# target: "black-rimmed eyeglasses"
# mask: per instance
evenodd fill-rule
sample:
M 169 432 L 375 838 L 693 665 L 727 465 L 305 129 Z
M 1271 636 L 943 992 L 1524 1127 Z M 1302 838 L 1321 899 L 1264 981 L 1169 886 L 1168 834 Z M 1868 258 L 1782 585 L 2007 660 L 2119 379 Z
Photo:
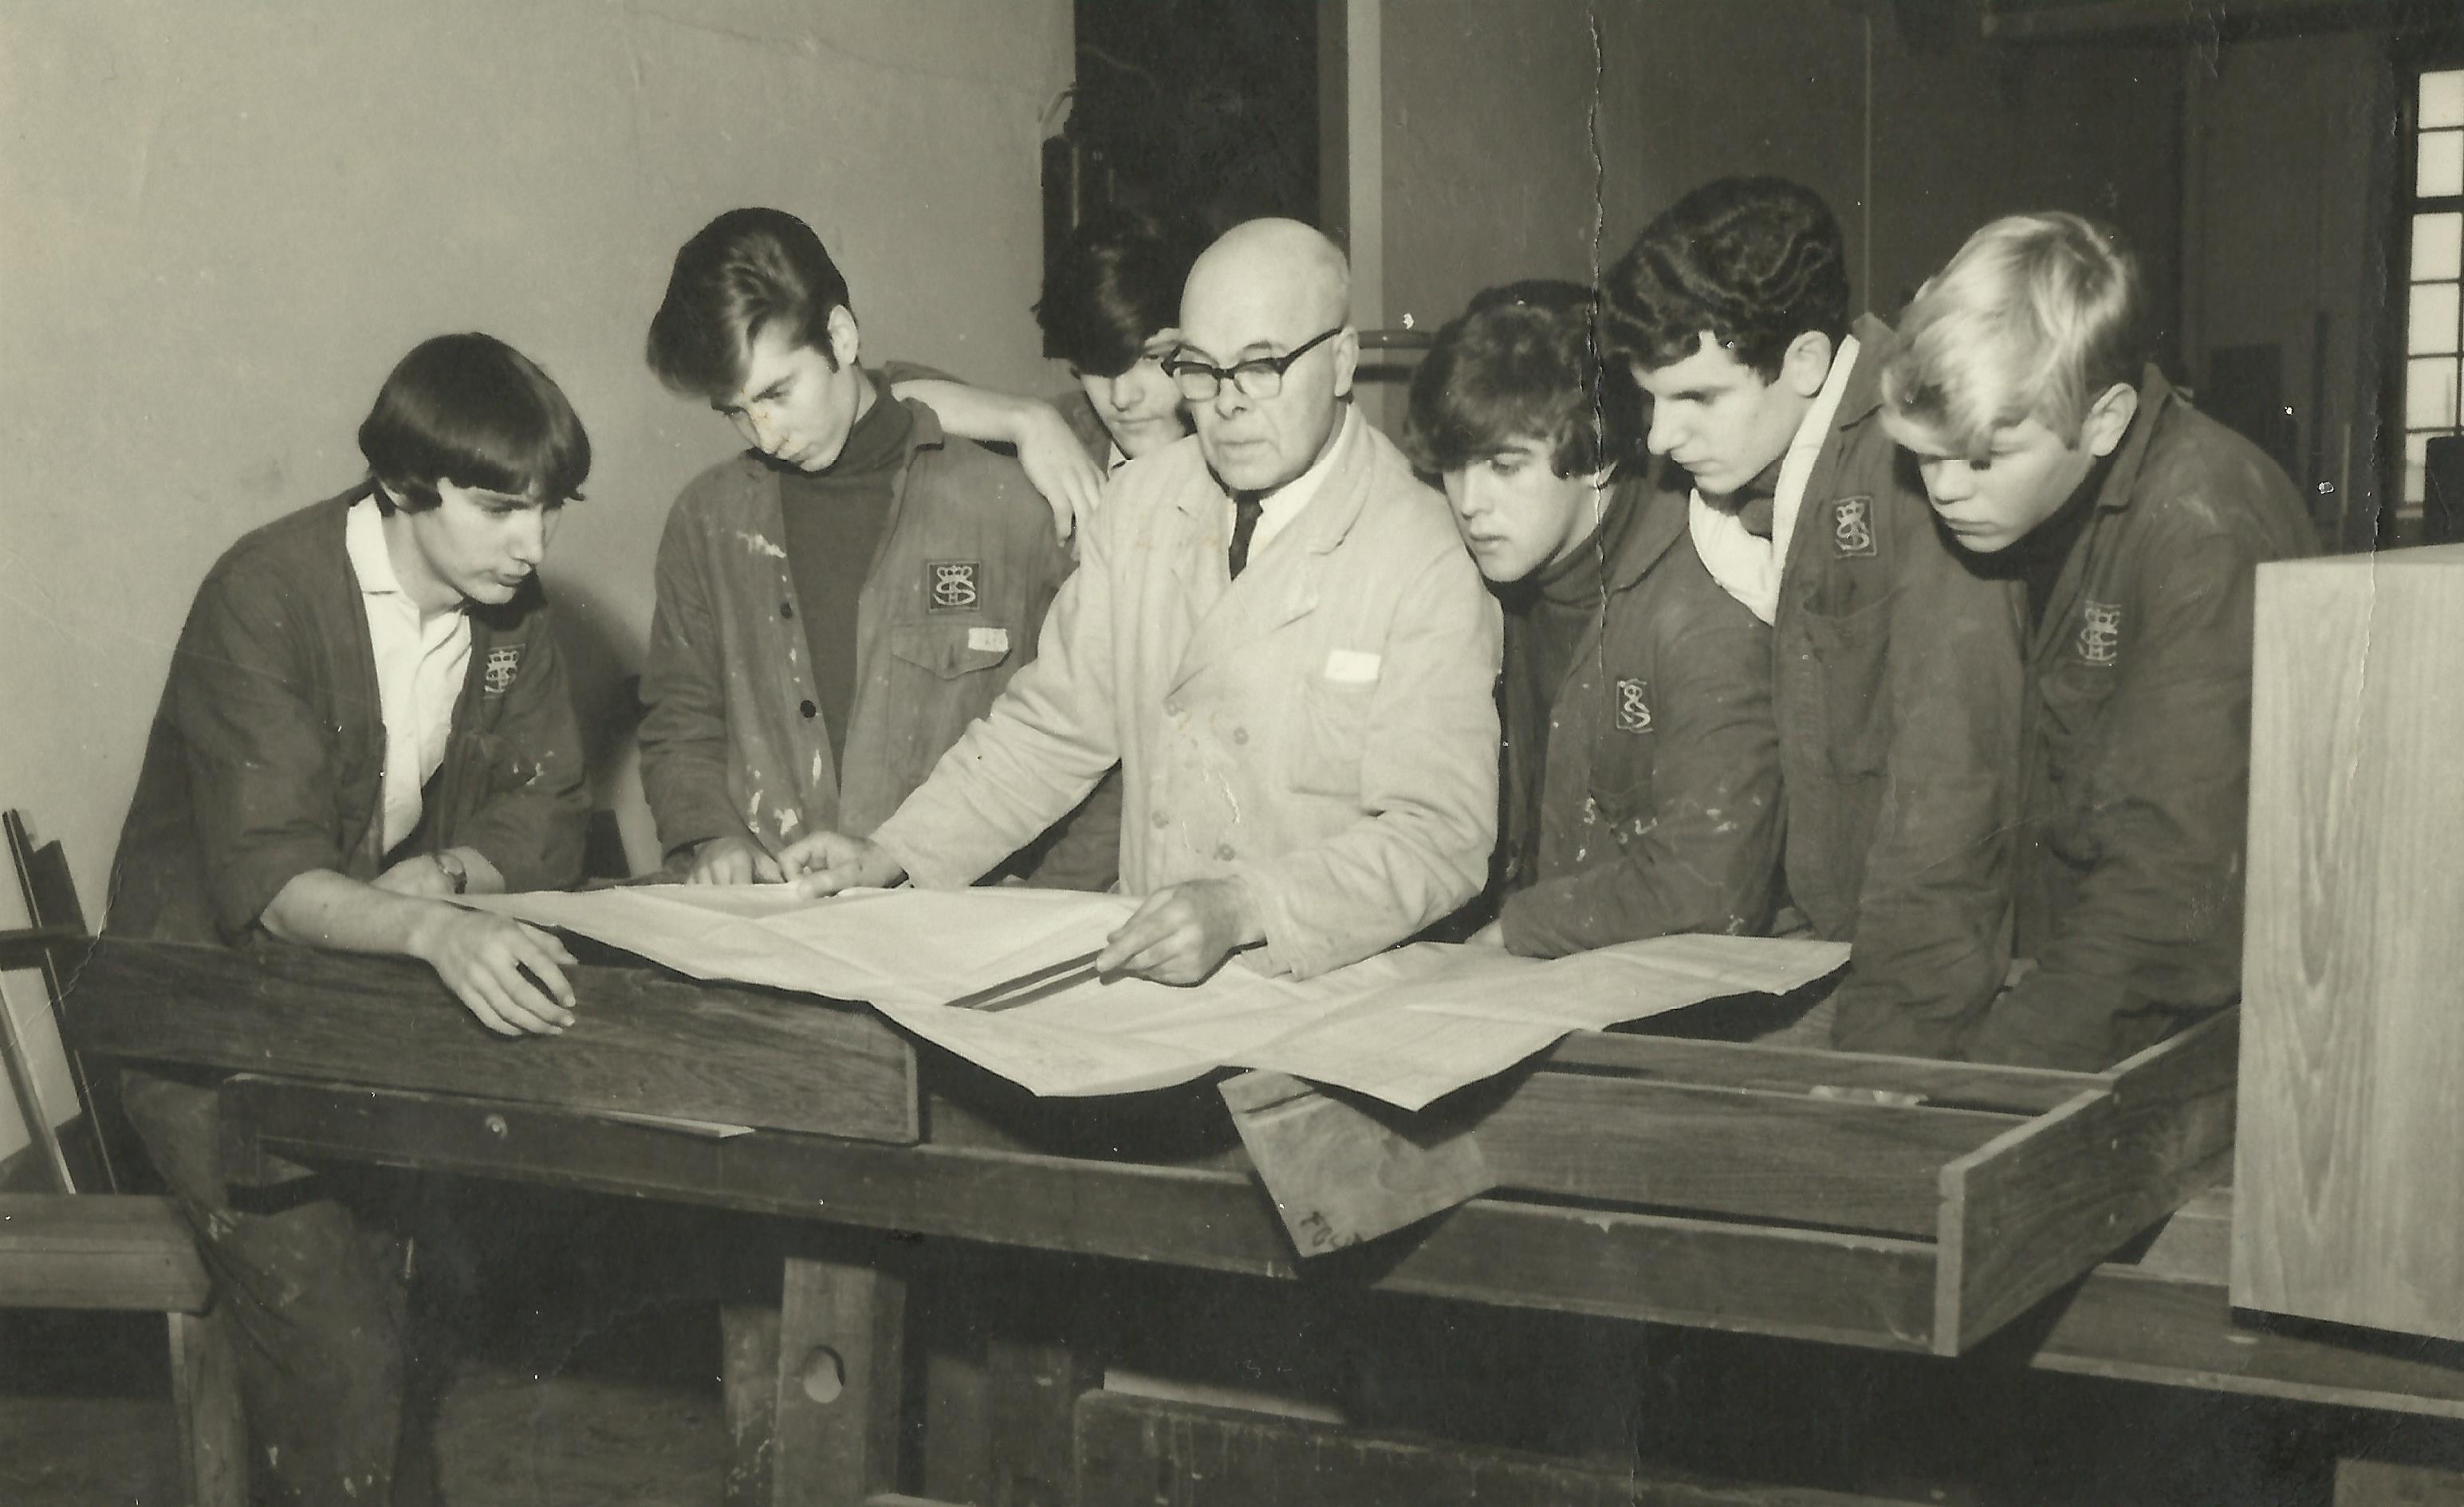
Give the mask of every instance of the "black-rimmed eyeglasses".
M 1343 325 L 1325 330 L 1283 356 L 1249 360 L 1228 367 L 1221 367 L 1176 353 L 1161 363 L 1163 371 L 1173 379 L 1181 397 L 1188 402 L 1204 402 L 1217 396 L 1223 382 L 1229 380 L 1241 394 L 1258 401 L 1277 397 L 1287 370 L 1311 349 L 1342 333 Z

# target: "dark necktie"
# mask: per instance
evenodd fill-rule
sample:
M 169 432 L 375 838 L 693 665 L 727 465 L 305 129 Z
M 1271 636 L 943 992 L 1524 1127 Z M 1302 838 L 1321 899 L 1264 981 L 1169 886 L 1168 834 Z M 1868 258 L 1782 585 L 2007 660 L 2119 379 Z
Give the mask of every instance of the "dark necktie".
M 1246 566 L 1252 536 L 1263 513 L 1263 505 L 1259 493 L 1243 491 L 1234 493 L 1236 517 L 1228 554 L 1229 575 L 1236 579 Z

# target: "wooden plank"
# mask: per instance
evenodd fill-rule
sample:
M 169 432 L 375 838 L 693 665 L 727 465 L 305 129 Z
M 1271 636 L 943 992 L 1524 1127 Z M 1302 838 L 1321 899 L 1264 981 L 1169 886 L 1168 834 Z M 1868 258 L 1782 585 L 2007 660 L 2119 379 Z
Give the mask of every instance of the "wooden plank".
M 763 1303 L 729 1303 L 720 1305 L 722 1406 L 728 1449 L 722 1478 L 722 1501 L 729 1507 L 770 1507 L 777 1441 L 777 1408 L 779 1393 L 780 1309 Z
M 2146 1250 L 2131 1264 L 2136 1270 L 2220 1283 L 2229 1270 L 2233 1221 L 2231 1187 L 2219 1186 L 2195 1195 L 2160 1226 Z
M 1938 1233 L 1940 1169 L 2022 1124 L 2008 1114 L 1674 1083 L 1610 1074 L 1544 1069 L 1410 1115 L 1317 1090 L 1280 1075 L 1243 1075 L 1221 1085 L 1251 1157 L 1303 1255 L 1315 1255 L 1395 1230 L 1492 1187 L 1611 1204 L 1741 1216 L 1806 1226 L 1931 1236 Z
M 1938 1226 L 1940 1168 L 2022 1124 L 2010 1115 L 1723 1088 L 1683 1086 L 1592 1075 L 1542 1071 L 1479 1122 L 1479 1144 L 1503 1189 L 1822 1227 L 1933 1236 Z
M 905 1280 L 866 1260 L 791 1256 L 784 1260 L 779 1339 L 772 1500 L 779 1507 L 858 1507 L 870 1493 L 896 1488 L 903 1385 Z
M 2409 1337 L 2386 1337 L 2387 1344 L 2354 1343 L 2361 1331 L 2309 1332 L 2291 1327 L 2261 1327 L 2238 1323 L 2223 1280 L 2197 1281 L 2110 1264 L 2098 1268 L 2084 1281 L 1975 1353 L 1976 1361 L 2017 1360 L 2034 1367 L 2074 1374 L 2344 1408 L 2464 1421 L 2464 1357 L 2451 1344 Z
M 764 1132 L 713 1143 L 516 1104 L 245 1077 L 225 1085 L 223 1105 L 279 1155 L 511 1178 L 1046 1250 L 1288 1279 L 1300 1270 L 1280 1224 L 1247 1173 L 1199 1168 L 1163 1168 L 936 1147 L 897 1147 Z M 1875 1235 L 1789 1230 L 1479 1198 L 1396 1240 L 1324 1258 L 1312 1278 L 1397 1292 L 1920 1351 L 1929 1346 L 1935 1255 L 1929 1244 Z
M 2112 43 L 2134 39 L 2146 42 L 2161 41 L 2220 23 L 2269 22 L 2287 27 L 2313 20 L 2348 26 L 2357 12 L 2383 11 L 2392 18 L 2398 0 L 2211 0 L 2205 4 L 2186 4 L 2184 0 L 2078 0 L 2068 4 L 2014 3 L 2011 0 L 1990 0 L 1982 14 L 1982 32 L 1988 39 L 2010 42 Z
M 641 1112 L 902 1143 L 918 1138 L 913 1056 L 906 1041 L 869 1012 L 774 992 L 709 986 L 634 969 L 578 967 L 569 974 L 580 999 L 579 1023 L 563 1036 L 504 1039 L 482 1029 L 424 965 L 411 960 L 348 957 L 276 944 L 248 950 L 103 939 L 79 974 L 70 998 L 69 1020 L 80 1051 L 248 1071 L 277 1061 L 284 1070 L 341 1081 L 494 1095 L 539 1104 Z
M 1347 1507 L 1856 1507 L 1909 1500 L 1757 1483 L 1724 1481 L 1640 1467 L 1582 1464 L 1520 1452 L 1479 1448 L 1229 1409 L 1094 1390 L 1077 1408 L 1078 1501 L 1085 1507 L 1249 1507 L 1262 1503 L 1340 1502 Z
M 1568 1070 L 1598 1070 L 1678 1084 L 1853 1098 L 1862 1096 L 2010 1113 L 2035 1114 L 2055 1108 L 2099 1082 L 2096 1075 L 2057 1070 L 1960 1063 L 1758 1043 L 1731 1042 L 1624 1033 L 1574 1033 L 1541 1057 L 1546 1065 Z
M 1101 1367 L 1065 1340 L 1023 1340 L 996 1337 L 988 1341 L 986 1362 L 992 1489 L 986 1507 L 1069 1507 L 1078 1500 L 1073 1461 L 1072 1416 L 1078 1398 L 1102 1384 Z
M 2243 1010 L 2245 1021 L 2233 1292 L 2247 1308 L 2464 1340 L 2464 1108 L 2454 1089 L 2464 1071 L 2464 545 L 2262 566 L 2258 572 Z
M 2335 1471 L 2333 1507 L 2453 1507 L 2464 1498 L 2464 1473 L 2447 1465 L 2349 1457 L 2338 1460 Z
M 189 1229 L 167 1199 L 123 1195 L 0 1194 L 0 1306 L 143 1311 L 203 1312 L 210 1300 L 210 1286 Z
M 2173 1211 L 2190 1194 L 2222 1179 L 2233 1143 L 2236 1018 L 2230 1009 L 2134 1057 L 2108 1075 L 2110 1085 L 2020 1126 L 1942 1169 L 1940 1281 L 1933 1327 L 1937 1353 L 1957 1354 L 2069 1282 Z
M 203 1314 L 176 1313 L 166 1314 L 173 1397 L 184 1479 L 190 1507 L 245 1507 L 248 1471 L 247 1434 L 240 1398 L 237 1362 L 227 1313 Z
M 1287 1074 L 1250 1071 L 1228 1079 L 1218 1085 L 1244 1147 L 1298 1253 L 1304 1257 L 1324 1255 L 1389 1234 L 1489 1190 L 1497 1183 L 1468 1125 L 1443 1115 L 1414 1115 L 1323 1092 Z
M 89 940 L 81 927 L 58 926 L 0 929 L 0 972 L 38 968 L 56 949 L 71 948 Z

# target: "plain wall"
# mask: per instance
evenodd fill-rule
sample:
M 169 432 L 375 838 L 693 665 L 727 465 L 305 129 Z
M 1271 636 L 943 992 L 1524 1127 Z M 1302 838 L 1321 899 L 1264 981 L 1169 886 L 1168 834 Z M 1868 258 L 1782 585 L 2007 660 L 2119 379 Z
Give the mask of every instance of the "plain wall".
M 848 274 L 868 357 L 897 353 L 1026 391 L 1052 386 L 1028 311 L 1041 272 L 1038 142 L 1071 72 L 1068 0 L 0 0 L 0 802 L 27 809 L 40 837 L 64 839 L 90 919 L 103 916 L 106 874 L 171 647 L 194 587 L 216 555 L 247 529 L 351 485 L 363 472 L 354 432 L 391 363 L 427 335 L 476 327 L 504 338 L 546 367 L 583 415 L 597 453 L 585 501 L 569 509 L 543 574 L 584 671 L 584 710 L 603 710 L 638 660 L 650 611 L 649 561 L 668 505 L 687 478 L 738 444 L 718 416 L 663 391 L 642 362 L 641 344 L 676 245 L 719 209 L 775 204 L 813 222 Z M 49 1037 L 39 992 L 21 974 L 5 985 L 17 1016 Z M 0 1082 L 0 1155 L 24 1135 Z M 54 1060 L 46 1103 L 63 1114 L 66 1091 Z
M 2283 392 L 2297 433 L 2297 475 L 2322 526 L 2366 544 L 2378 504 L 2380 383 L 2375 337 L 2389 269 L 2379 264 L 2387 247 L 2374 244 L 2372 152 L 2394 117 L 2383 96 L 2387 40 L 2375 32 L 2242 40 L 2221 47 L 2201 62 L 2189 104 L 2188 174 L 2197 210 L 2189 282 L 2196 313 L 2186 365 L 2194 379 L 2206 376 L 2210 353 L 2224 347 L 2276 345 L 2280 351 Z
M 2118 223 L 2139 242 L 2163 316 L 2170 323 L 2180 221 L 2178 51 L 2145 43 L 2016 46 L 1985 42 L 1973 4 L 1961 0 L 1934 29 L 1909 33 L 1897 8 L 1776 0 L 1517 0 L 1510 26 L 1484 0 L 1388 0 L 1384 11 L 1386 310 L 1425 326 L 1452 317 L 1481 287 L 1528 275 L 1588 278 L 1625 251 L 1646 221 L 1700 183 L 1734 173 L 1786 175 L 1820 192 L 1843 225 L 1856 302 L 1890 317 L 1981 223 L 2015 209 L 2071 208 Z

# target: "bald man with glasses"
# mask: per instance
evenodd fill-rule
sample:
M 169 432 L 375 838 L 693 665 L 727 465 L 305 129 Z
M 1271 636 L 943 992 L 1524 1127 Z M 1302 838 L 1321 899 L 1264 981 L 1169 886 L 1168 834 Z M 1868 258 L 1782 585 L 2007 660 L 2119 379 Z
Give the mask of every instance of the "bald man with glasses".
M 1286 219 L 1236 226 L 1198 259 L 1184 291 L 1180 345 L 1165 366 L 1190 406 L 1195 435 L 1119 470 L 1044 628 L 1037 657 L 869 841 L 825 832 L 795 842 L 781 857 L 808 894 L 909 880 L 931 888 L 963 886 L 1074 804 L 1116 760 L 1123 767 L 1122 888 L 1145 901 L 1106 945 L 1099 968 L 1171 983 L 1198 983 L 1235 952 L 1262 971 L 1307 977 L 1399 943 L 1467 902 L 1485 879 L 1496 824 L 1498 610 L 1458 539 L 1445 503 L 1348 403 L 1359 344 L 1348 318 L 1349 273 L 1340 251 L 1318 231 Z

